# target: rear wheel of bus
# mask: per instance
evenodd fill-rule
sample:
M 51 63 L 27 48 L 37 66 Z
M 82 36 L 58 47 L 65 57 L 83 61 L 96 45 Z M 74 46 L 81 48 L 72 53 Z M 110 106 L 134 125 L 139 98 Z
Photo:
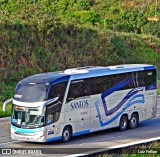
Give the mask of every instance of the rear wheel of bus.
M 66 143 L 66 142 L 70 141 L 72 134 L 71 128 L 68 126 L 67 126 L 63 129 L 62 136 L 62 142 Z
M 138 125 L 139 120 L 138 119 L 138 115 L 135 113 L 134 112 L 131 116 L 129 123 L 129 128 L 133 129 L 137 127 Z
M 128 125 L 128 119 L 124 114 L 120 119 L 119 126 L 119 130 L 122 131 L 126 130 Z

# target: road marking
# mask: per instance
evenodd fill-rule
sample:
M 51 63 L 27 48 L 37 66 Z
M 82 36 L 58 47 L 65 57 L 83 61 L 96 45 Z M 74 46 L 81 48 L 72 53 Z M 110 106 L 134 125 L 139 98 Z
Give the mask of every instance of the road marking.
M 123 136 L 117 136 L 115 137 L 105 138 L 93 141 L 82 143 L 78 145 L 88 144 L 86 143 L 92 143 L 104 141 L 108 140 L 117 139 Z
M 133 142 L 125 144 L 115 146 L 107 147 L 110 149 L 114 149 L 126 147 L 135 145 L 140 144 L 151 142 L 155 141 L 160 140 L 160 137 L 154 137 L 156 138 L 152 138 L 144 140 Z
M 0 145 L 10 144 L 13 143 L 19 143 L 19 141 L 12 141 L 8 142 L 0 143 Z
M 107 140 L 117 139 L 123 136 L 115 136 L 117 137 L 113 137 L 107 138 L 105 140 L 105 138 L 94 141 L 92 142 L 99 142 Z

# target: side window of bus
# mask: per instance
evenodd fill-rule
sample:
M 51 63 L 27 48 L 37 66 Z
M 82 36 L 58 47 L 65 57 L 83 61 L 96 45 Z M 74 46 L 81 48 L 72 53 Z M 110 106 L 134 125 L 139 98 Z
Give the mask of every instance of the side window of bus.
M 137 76 L 138 83 L 138 87 L 144 87 L 145 86 L 144 75 L 144 71 L 139 71 L 138 73 L 137 71 L 138 78 Z
M 147 72 L 147 75 L 145 79 L 146 86 L 148 86 L 156 82 L 156 70 L 151 70 Z
M 121 74 L 123 84 L 124 83 L 126 83 L 122 89 L 122 90 L 125 89 L 129 89 L 136 88 L 137 87 L 137 83 L 135 82 L 137 82 L 137 78 L 136 73 L 132 72 L 134 73 L 131 73 Z M 129 80 L 129 81 L 127 84 L 126 82 Z
M 46 112 L 46 125 L 48 125 L 55 122 L 59 120 L 60 113 L 62 105 L 62 103 L 58 101 L 56 104 L 52 104 L 48 106 L 47 105 Z
M 138 72 L 138 76 L 139 86 L 148 86 L 156 82 L 156 70 L 145 70 L 147 71 L 142 71 Z
M 93 86 L 90 88 L 93 88 L 93 95 L 96 94 L 100 94 L 104 92 L 111 87 L 111 85 L 110 76 L 105 76 L 101 77 L 93 78 L 92 82 L 93 80 Z
M 59 99 L 62 103 L 64 96 L 67 84 L 67 82 L 61 82 L 63 83 L 56 84 L 51 87 L 49 94 L 48 99 L 53 99 L 51 98 L 59 97 Z
M 67 98 L 67 102 L 71 101 L 72 100 L 77 98 L 91 95 L 92 93 L 91 80 L 89 79 L 86 79 L 82 80 L 75 80 L 71 82 Z
M 85 96 L 89 96 L 93 94 L 93 88 L 92 90 L 93 84 L 93 82 L 91 78 L 87 78 L 89 79 L 85 79 L 83 80 L 82 91 L 82 95 Z
M 120 83 L 120 85 L 124 85 L 122 87 L 117 90 L 124 90 L 129 89 L 136 88 L 136 82 L 135 84 L 134 74 L 132 73 L 123 73 L 125 74 L 120 74 L 112 75 L 112 79 L 111 77 L 112 83 L 112 87 Z M 131 81 L 128 81 L 129 80 Z

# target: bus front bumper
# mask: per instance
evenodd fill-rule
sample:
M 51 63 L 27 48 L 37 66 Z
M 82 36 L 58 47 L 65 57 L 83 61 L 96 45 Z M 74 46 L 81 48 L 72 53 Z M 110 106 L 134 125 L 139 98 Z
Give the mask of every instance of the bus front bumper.
M 37 142 L 45 142 L 46 141 L 45 137 L 45 133 L 42 131 L 32 134 L 24 133 L 15 132 L 11 130 L 11 136 L 12 140 L 24 141 Z

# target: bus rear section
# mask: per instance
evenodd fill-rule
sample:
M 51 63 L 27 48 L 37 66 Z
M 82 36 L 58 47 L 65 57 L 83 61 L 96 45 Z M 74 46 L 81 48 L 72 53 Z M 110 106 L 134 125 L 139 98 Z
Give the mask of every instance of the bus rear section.
M 152 66 L 152 68 L 128 72 L 123 72 L 115 73 L 111 75 L 106 75 L 80 79 L 71 81 L 66 107 L 67 114 L 65 119 L 71 119 L 75 126 L 77 125 L 74 130 L 75 130 L 77 134 L 80 134 L 92 132 L 109 128 L 119 127 L 120 130 L 125 130 L 128 128 L 136 128 L 139 122 L 145 120 L 152 118 L 156 116 L 157 104 L 157 77 L 156 68 Z

